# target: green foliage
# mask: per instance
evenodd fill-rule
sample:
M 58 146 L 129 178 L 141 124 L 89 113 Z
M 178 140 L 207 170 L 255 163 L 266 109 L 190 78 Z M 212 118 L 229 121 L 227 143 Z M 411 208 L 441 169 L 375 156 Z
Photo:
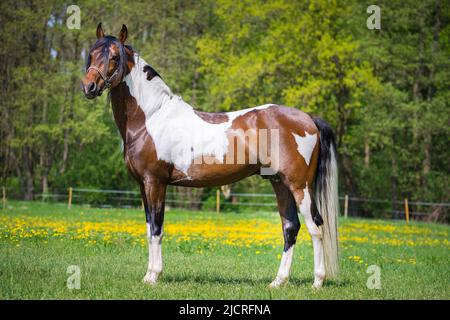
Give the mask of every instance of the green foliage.
M 271 102 L 291 106 L 322 117 L 333 125 L 337 134 L 341 171 L 341 193 L 396 200 L 407 197 L 419 200 L 448 201 L 448 135 L 450 87 L 450 4 L 445 1 L 378 1 L 381 11 L 381 30 L 366 29 L 367 3 L 356 1 L 231 1 L 225 0 L 128 2 L 92 1 L 78 2 L 81 9 L 81 30 L 70 30 L 65 26 L 67 4 L 59 1 L 3 1 L 0 5 L 0 18 L 2 22 L 0 78 L 3 88 L 0 94 L 1 147 L 0 151 L 2 182 L 21 196 L 30 198 L 37 193 L 65 190 L 69 186 L 137 190 L 123 163 L 120 138 L 104 98 L 88 102 L 79 91 L 79 80 L 83 74 L 86 52 L 95 40 L 95 26 L 101 20 L 107 33 L 116 34 L 124 22 L 129 28 L 128 42 L 159 72 L 172 89 L 190 103 L 205 111 L 229 111 Z M 253 177 L 232 186 L 234 192 L 271 192 L 270 184 L 264 180 Z M 214 190 L 205 190 L 202 198 L 214 197 Z

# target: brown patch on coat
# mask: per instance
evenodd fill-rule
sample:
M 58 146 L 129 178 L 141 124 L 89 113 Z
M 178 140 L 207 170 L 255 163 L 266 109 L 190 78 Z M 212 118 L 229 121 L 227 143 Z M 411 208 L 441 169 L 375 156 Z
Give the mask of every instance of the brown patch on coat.
M 143 69 L 143 72 L 147 74 L 147 80 L 151 80 L 155 77 L 157 76 L 161 78 L 161 77 L 157 71 L 152 67 L 149 65 L 145 65 Z
M 218 124 L 223 123 L 228 121 L 228 117 L 226 113 L 221 113 L 223 112 L 217 113 L 211 113 L 195 110 L 194 109 L 195 114 L 201 118 L 203 120 L 211 124 Z
M 310 116 L 296 109 L 279 106 L 275 106 L 265 109 L 253 110 L 238 117 L 234 120 L 228 134 L 229 143 L 227 152 L 221 162 L 213 159 L 207 155 L 203 156 L 205 161 L 193 161 L 188 171 L 189 178 L 175 168 L 171 178 L 171 184 L 195 187 L 210 186 L 216 186 L 233 183 L 251 175 L 259 174 L 261 167 L 269 165 L 261 162 L 261 155 L 257 152 L 265 152 L 258 149 L 260 144 L 258 135 L 254 132 L 255 128 L 268 130 L 268 147 L 271 143 L 270 130 L 277 130 L 279 137 L 279 155 L 274 155 L 273 159 L 276 163 L 279 170 L 277 178 L 290 185 L 295 189 L 303 189 L 307 181 L 310 186 L 313 181 L 317 164 L 319 147 L 319 143 L 317 143 L 311 156 L 310 165 L 306 166 L 305 160 L 297 151 L 297 145 L 293 137 L 292 132 L 303 135 L 305 131 L 318 134 L 318 130 Z M 238 149 L 243 150 L 245 159 L 244 163 L 238 162 Z M 256 155 L 257 163 L 250 163 L 250 155 Z M 257 141 L 256 146 L 249 144 L 250 136 Z M 216 114 L 203 112 L 205 116 L 212 116 Z M 232 129 L 239 130 L 233 133 Z M 267 156 L 273 156 L 266 152 Z M 231 163 L 227 160 L 231 159 Z

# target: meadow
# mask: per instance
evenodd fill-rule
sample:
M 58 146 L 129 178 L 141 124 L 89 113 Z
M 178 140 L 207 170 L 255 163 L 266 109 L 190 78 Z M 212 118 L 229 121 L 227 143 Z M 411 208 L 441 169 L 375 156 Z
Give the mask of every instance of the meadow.
M 68 209 L 62 204 L 50 204 L 39 202 L 9 202 L 7 208 L 0 211 L 0 299 L 450 299 L 449 226 L 415 222 L 370 220 L 351 218 L 339 220 L 341 268 L 340 278 L 326 282 L 321 290 L 312 290 L 313 270 L 313 254 L 309 236 L 303 224 L 299 234 L 289 284 L 279 289 L 270 289 L 268 285 L 276 275 L 282 252 L 282 235 L 278 212 L 232 213 L 197 212 L 172 209 L 166 213 L 163 244 L 164 272 L 158 285 L 152 287 L 141 283 L 147 267 L 147 251 L 144 213 L 137 209 L 99 209 L 77 206 Z M 372 274 L 366 272 L 371 265 L 379 266 L 381 289 L 369 289 L 366 282 Z M 80 271 L 80 289 L 69 289 L 66 283 L 72 272 L 67 268 L 72 265 L 78 266 Z

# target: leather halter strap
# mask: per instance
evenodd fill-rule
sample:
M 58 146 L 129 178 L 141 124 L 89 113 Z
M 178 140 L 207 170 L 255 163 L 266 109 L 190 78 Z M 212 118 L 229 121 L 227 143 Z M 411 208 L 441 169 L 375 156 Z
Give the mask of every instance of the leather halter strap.
M 96 71 L 100 76 L 105 83 L 105 85 L 101 92 L 110 87 L 112 82 L 114 81 L 118 74 L 118 72 L 120 68 L 118 66 L 115 70 L 111 76 L 109 77 L 102 72 L 101 69 L 94 65 L 91 65 L 87 70 L 87 72 L 92 69 Z

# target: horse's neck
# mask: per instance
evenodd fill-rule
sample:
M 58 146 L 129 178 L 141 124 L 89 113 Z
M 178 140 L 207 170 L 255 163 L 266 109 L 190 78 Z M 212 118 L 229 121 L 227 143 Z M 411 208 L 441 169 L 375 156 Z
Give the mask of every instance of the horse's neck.
M 148 80 L 147 75 L 143 70 L 147 63 L 135 54 L 135 64 L 129 73 L 119 85 L 111 90 L 111 97 L 112 105 L 115 121 L 123 139 L 125 145 L 132 143 L 133 137 L 137 137 L 138 134 L 145 132 L 146 118 L 149 118 L 167 102 L 171 99 L 172 93 L 169 87 L 158 76 Z
M 160 77 L 156 76 L 151 79 L 147 79 L 147 72 L 144 72 L 144 67 L 149 65 L 141 58 L 137 55 L 134 55 L 135 64 L 130 73 L 126 76 L 124 80 L 128 87 L 131 95 L 135 98 L 137 103 L 144 113 L 147 118 L 151 117 L 151 115 L 162 107 L 173 95 L 170 89 Z
M 123 140 L 125 145 L 127 142 L 127 132 L 131 128 L 135 128 L 141 126 L 145 126 L 145 117 L 142 111 L 139 112 L 139 108 L 134 99 L 131 95 L 127 86 L 124 81 L 117 86 L 111 89 L 111 103 L 114 117 L 115 121 Z

